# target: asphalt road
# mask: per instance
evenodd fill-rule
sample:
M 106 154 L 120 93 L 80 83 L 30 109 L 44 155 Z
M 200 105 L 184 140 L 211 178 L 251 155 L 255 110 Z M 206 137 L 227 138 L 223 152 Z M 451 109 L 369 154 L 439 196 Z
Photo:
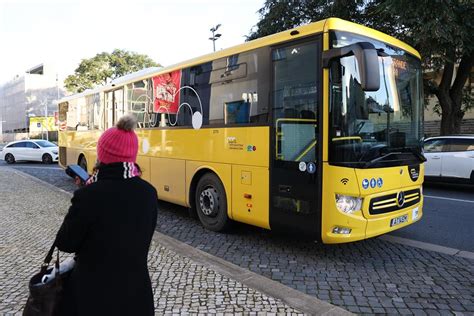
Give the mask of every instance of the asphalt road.
M 423 218 L 418 222 L 405 228 L 400 229 L 391 233 L 391 235 L 462 250 L 474 252 L 474 243 L 472 223 L 474 223 L 474 186 L 433 183 L 425 183 L 424 188 L 424 192 L 425 202 L 423 211 L 424 213 Z M 74 185 L 70 179 L 64 175 L 64 171 L 56 164 L 46 165 L 39 163 L 28 163 L 20 162 L 10 166 L 16 168 L 33 175 L 60 188 L 70 191 L 74 189 Z M 0 160 L 0 166 L 8 165 L 5 162 Z
M 437 183 L 425 183 L 424 188 L 424 200 L 423 217 L 419 222 L 391 233 L 392 235 L 448 247 L 474 252 L 474 235 L 473 231 L 474 215 L 474 186 Z

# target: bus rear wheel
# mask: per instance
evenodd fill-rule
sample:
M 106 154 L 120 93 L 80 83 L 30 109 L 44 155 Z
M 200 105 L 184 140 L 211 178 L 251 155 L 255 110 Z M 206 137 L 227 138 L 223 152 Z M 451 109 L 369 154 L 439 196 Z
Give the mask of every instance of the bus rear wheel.
M 82 156 L 79 161 L 79 164 L 78 165 L 87 172 L 87 162 L 84 156 Z
M 227 201 L 224 187 L 222 183 L 216 175 L 211 173 L 206 173 L 199 181 L 196 188 L 195 201 L 196 209 L 199 219 L 204 227 L 209 230 L 218 232 L 227 229 L 230 223 L 230 220 L 227 215 Z

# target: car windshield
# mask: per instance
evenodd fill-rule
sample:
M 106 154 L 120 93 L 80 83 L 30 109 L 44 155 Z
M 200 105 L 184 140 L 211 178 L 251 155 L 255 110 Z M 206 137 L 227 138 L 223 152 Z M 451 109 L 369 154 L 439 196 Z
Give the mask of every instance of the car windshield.
M 330 72 L 330 124 L 329 159 L 332 164 L 363 168 L 389 166 L 418 163 L 425 160 L 421 153 L 423 132 L 423 115 L 422 76 L 420 60 L 402 50 L 365 37 L 344 32 L 332 32 L 331 37 L 332 48 L 344 46 L 359 42 L 371 42 L 378 51 L 379 57 L 380 88 L 376 91 L 363 91 L 360 84 L 360 74 L 356 59 L 353 55 L 343 57 L 332 62 Z
M 37 144 L 41 147 L 57 147 L 57 145 L 51 142 L 42 140 L 40 141 L 36 141 Z

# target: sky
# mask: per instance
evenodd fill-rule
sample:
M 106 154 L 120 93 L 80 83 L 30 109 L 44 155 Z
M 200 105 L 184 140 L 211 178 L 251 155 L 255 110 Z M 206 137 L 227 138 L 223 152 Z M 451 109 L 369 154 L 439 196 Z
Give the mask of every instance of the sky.
M 0 0 L 0 85 L 31 68 L 42 63 L 52 64 L 56 69 L 60 80 L 72 74 L 82 59 L 90 58 L 101 52 L 111 52 L 116 48 L 147 55 L 164 66 L 170 65 L 209 53 L 213 51 L 210 28 L 221 23 L 217 32 L 223 34 L 216 42 L 216 51 L 245 42 L 245 38 L 259 19 L 257 11 L 263 6 L 264 0 L 240 0 L 236 1 L 214 0 L 88 0 Z

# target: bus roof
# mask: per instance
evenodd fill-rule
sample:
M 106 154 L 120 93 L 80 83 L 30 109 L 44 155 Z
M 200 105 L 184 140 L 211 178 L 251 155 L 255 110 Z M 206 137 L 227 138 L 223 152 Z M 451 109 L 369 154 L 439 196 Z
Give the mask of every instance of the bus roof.
M 351 22 L 337 18 L 329 18 L 321 21 L 311 23 L 281 32 L 250 41 L 225 49 L 165 67 L 153 67 L 144 69 L 115 79 L 107 85 L 87 90 L 81 93 L 66 97 L 60 100 L 59 103 L 87 95 L 103 91 L 113 90 L 115 86 L 120 86 L 157 75 L 166 73 L 200 64 L 221 58 L 233 55 L 265 46 L 269 46 L 295 39 L 302 38 L 315 34 L 336 30 L 350 32 L 366 36 L 386 43 L 404 50 L 419 58 L 421 58 L 418 52 L 411 46 L 393 37 L 379 31 Z

